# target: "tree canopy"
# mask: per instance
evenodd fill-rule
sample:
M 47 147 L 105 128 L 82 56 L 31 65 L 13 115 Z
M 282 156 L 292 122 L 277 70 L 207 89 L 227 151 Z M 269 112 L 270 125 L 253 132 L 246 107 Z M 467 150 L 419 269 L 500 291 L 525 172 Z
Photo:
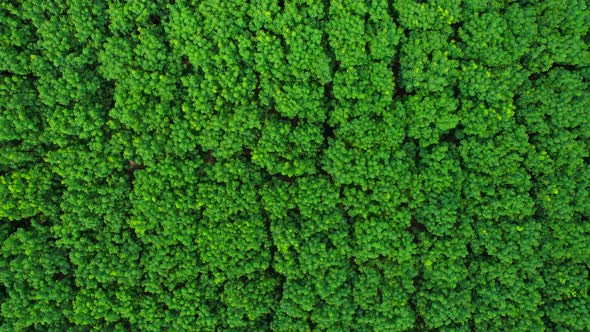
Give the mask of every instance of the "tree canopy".
M 2 0 L 0 6 L 0 330 L 13 331 L 495 331 L 590 331 L 590 2 L 586 0 L 242 0 L 230 1 L 208 0 Z

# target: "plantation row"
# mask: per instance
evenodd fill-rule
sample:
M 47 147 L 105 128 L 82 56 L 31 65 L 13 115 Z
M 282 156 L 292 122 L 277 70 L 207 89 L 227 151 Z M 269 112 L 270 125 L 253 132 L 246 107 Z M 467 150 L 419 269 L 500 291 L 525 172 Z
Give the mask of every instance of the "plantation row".
M 10 331 L 121 330 L 164 331 L 349 331 L 590 331 L 590 165 L 590 3 L 585 0 L 505 1 L 487 0 L 330 0 L 170 1 L 10 0 L 0 4 L 0 329 Z

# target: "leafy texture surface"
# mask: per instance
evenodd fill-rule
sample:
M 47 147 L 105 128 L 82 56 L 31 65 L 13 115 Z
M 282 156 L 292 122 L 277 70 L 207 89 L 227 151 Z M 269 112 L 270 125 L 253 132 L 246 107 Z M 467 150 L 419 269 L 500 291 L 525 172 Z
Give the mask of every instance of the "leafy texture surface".
M 124 1 L 62 0 L 7 0 L 0 3 L 0 325 L 2 331 L 482 331 L 590 331 L 590 31 L 590 3 L 585 0 L 514 1 L 470 0 L 419 1 L 415 0 L 144 0 Z

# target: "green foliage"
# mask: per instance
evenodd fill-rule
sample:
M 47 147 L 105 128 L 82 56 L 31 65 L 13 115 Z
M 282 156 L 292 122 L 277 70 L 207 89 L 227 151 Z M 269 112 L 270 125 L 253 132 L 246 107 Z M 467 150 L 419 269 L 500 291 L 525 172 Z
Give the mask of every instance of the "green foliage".
M 585 0 L 514 1 L 470 0 L 284 0 L 220 1 L 216 0 L 60 1 L 25 0 L 0 3 L 0 330 L 5 331 L 317 331 L 590 331 L 590 282 L 590 10 Z

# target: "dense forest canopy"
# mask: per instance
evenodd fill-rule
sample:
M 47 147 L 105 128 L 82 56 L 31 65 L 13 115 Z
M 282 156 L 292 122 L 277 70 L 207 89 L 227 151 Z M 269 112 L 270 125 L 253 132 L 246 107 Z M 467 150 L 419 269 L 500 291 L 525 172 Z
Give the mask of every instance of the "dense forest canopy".
M 270 331 L 590 331 L 590 88 L 590 0 L 232 0 L 107 0 L 3 0 L 0 7 L 0 330 L 6 331 Z

